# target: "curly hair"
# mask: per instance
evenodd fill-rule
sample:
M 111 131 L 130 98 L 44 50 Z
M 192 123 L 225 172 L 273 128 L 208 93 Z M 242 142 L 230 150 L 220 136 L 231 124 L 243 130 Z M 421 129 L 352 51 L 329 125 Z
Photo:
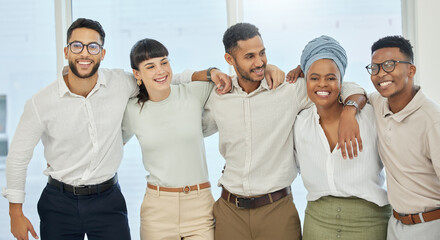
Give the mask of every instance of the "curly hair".
M 223 36 L 223 42 L 225 49 L 226 53 L 227 53 L 231 54 L 233 49 L 237 47 L 238 41 L 243 40 L 247 40 L 252 38 L 256 36 L 262 36 L 259 32 L 259 30 L 256 26 L 249 23 L 237 23 L 227 29 Z
M 408 59 L 411 62 L 415 61 L 413 60 L 414 56 L 412 48 L 413 48 L 409 40 L 406 39 L 401 36 L 395 35 L 397 36 L 387 36 L 382 38 L 378 40 L 372 45 L 371 50 L 372 55 L 376 50 L 384 48 L 390 48 L 395 47 L 399 48 L 400 52 L 404 54 Z

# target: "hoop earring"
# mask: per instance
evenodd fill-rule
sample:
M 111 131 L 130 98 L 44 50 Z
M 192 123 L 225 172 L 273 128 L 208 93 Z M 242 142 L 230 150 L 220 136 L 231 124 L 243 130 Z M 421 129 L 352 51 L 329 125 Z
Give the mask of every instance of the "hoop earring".
M 343 104 L 342 98 L 339 92 L 338 98 L 338 102 L 341 104 Z

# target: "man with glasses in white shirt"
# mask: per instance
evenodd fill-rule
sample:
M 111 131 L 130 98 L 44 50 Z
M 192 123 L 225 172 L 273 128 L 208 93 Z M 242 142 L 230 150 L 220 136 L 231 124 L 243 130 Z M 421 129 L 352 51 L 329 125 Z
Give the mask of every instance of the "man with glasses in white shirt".
M 106 239 L 128 240 L 130 236 L 125 199 L 121 193 L 116 173 L 123 155 L 123 148 L 121 130 L 121 121 L 129 98 L 135 96 L 138 91 L 133 75 L 117 69 L 98 69 L 107 51 L 103 48 L 105 35 L 103 28 L 97 21 L 81 18 L 71 24 L 67 32 L 67 45 L 64 49 L 65 58 L 69 61 L 69 72 L 37 93 L 26 103 L 23 114 L 11 144 L 6 164 L 7 189 L 3 189 L 2 194 L 10 203 L 11 231 L 16 239 L 28 239 L 28 231 L 34 238 L 38 237 L 32 225 L 22 212 L 25 193 L 26 171 L 36 145 L 41 140 L 44 146 L 44 151 L 48 166 L 44 173 L 49 176 L 48 183 L 41 196 L 38 205 L 38 210 L 40 217 L 40 233 L 42 239 L 71 240 L 83 239 L 86 234 L 89 240 Z M 207 71 L 193 72 L 188 71 L 175 78 L 206 80 Z M 228 91 L 227 75 L 217 70 L 211 72 L 214 82 L 224 84 L 224 91 Z

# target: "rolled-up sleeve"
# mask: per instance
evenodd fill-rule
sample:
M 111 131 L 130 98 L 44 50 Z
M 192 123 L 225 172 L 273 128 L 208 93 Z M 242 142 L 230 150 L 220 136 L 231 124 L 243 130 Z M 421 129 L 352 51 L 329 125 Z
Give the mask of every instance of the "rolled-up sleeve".
M 23 203 L 25 196 L 25 185 L 28 165 L 32 157 L 35 146 L 37 145 L 43 133 L 44 129 L 35 106 L 34 98 L 26 102 L 24 110 L 12 141 L 10 147 L 9 153 L 6 159 L 6 177 L 7 187 L 2 189 L 2 195 L 12 203 Z
M 192 76 L 195 71 L 191 70 L 185 70 L 184 72 L 177 74 L 174 75 L 173 78 L 171 82 L 171 84 L 177 85 L 183 83 L 188 83 L 192 81 Z
M 343 102 L 345 102 L 345 99 L 353 95 L 359 94 L 367 96 L 367 95 L 364 89 L 357 84 L 353 82 L 343 82 L 341 90 L 341 97 Z

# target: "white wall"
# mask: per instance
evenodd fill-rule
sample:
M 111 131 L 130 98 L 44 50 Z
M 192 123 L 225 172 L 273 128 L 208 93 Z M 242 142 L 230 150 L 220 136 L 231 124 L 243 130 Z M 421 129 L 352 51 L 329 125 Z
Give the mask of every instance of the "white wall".
M 440 104 L 440 94 L 436 93 L 440 90 L 440 79 L 439 75 L 440 65 L 440 26 L 440 1 L 436 0 L 402 0 L 402 6 L 403 30 L 404 36 L 410 39 L 414 47 L 415 57 L 415 64 L 417 68 L 416 77 L 416 83 L 421 85 L 424 93 L 439 104 Z

